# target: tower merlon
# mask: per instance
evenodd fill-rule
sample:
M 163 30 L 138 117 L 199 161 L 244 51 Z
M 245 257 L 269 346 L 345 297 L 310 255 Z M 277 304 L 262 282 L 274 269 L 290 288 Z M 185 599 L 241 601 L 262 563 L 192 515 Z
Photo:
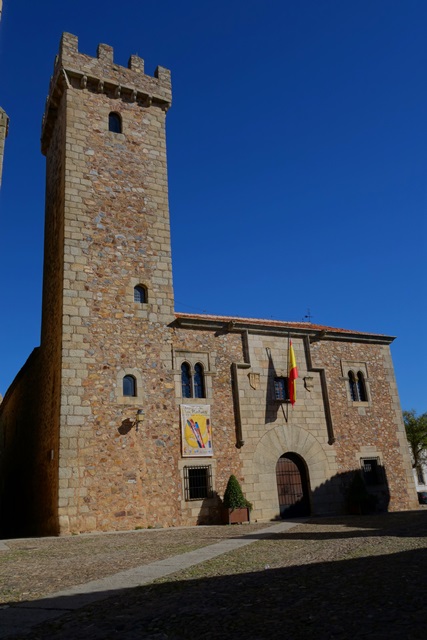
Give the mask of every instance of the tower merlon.
M 58 54 L 55 59 L 54 73 L 51 79 L 42 126 L 42 152 L 46 153 L 49 143 L 51 130 L 56 117 L 57 108 L 65 89 L 83 89 L 107 94 L 115 98 L 140 103 L 142 107 L 156 106 L 166 111 L 170 107 L 172 99 L 170 71 L 163 67 L 157 67 L 153 76 L 149 76 L 144 73 L 144 60 L 136 55 L 131 55 L 127 67 L 121 66 L 114 63 L 114 51 L 111 46 L 99 43 L 96 58 L 78 52 L 78 37 L 69 33 L 63 33 L 61 40 Z

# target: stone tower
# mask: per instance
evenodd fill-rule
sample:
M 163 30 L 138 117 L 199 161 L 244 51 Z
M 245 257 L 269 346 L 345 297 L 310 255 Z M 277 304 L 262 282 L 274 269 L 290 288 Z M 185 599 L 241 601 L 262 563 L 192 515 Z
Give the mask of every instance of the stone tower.
M 47 160 L 45 253 L 41 353 L 46 388 L 42 402 L 45 423 L 52 425 L 52 455 L 58 466 L 59 531 L 129 527 L 144 520 L 144 503 L 155 503 L 155 488 L 142 492 L 141 483 L 147 465 L 155 467 L 150 473 L 155 479 L 158 448 L 152 452 L 146 442 L 142 447 L 135 429 L 136 410 L 144 410 L 148 421 L 155 410 L 155 432 L 172 428 L 174 403 L 167 401 L 168 391 L 172 392 L 170 324 L 174 320 L 166 162 L 165 115 L 171 103 L 170 71 L 158 66 L 154 78 L 144 74 L 144 61 L 132 55 L 127 68 L 114 64 L 112 47 L 100 44 L 95 58 L 79 53 L 77 37 L 64 32 L 56 60 L 43 122 L 42 150 Z M 128 375 L 136 387 L 130 396 L 123 393 L 123 379 Z M 158 486 L 169 482 L 159 470 Z M 175 480 L 171 479 L 171 495 L 176 494 Z M 159 511 L 168 509 L 164 497 Z
M 9 120 L 7 115 L 4 110 L 0 106 L 0 186 L 1 188 L 3 163 L 5 140 L 8 133 L 8 128 Z

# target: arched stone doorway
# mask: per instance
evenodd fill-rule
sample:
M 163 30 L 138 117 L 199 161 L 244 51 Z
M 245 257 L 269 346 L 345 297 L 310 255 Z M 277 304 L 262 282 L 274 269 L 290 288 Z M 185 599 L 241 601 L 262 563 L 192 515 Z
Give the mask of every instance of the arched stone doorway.
M 298 517 L 306 516 L 310 514 L 310 508 L 309 487 L 308 474 L 304 460 L 298 455 L 291 452 L 287 452 L 278 459 L 276 466 L 276 475 L 277 487 L 281 518 Z

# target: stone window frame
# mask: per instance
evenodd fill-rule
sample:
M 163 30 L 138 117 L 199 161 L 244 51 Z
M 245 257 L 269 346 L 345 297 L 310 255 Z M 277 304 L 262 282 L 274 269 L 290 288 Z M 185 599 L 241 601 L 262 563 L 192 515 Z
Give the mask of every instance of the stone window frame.
M 126 368 L 117 370 L 115 389 L 116 402 L 119 404 L 131 406 L 140 406 L 144 400 L 143 385 L 141 373 L 136 368 Z M 136 396 L 123 396 L 123 378 L 128 375 L 133 376 L 136 382 Z
M 190 464 L 185 465 L 183 469 L 184 489 L 184 500 L 187 502 L 202 501 L 208 499 L 212 499 L 214 494 L 212 476 L 212 465 L 200 463 L 198 465 Z M 200 476 L 205 475 L 206 489 L 206 495 L 199 497 L 191 497 L 191 490 L 196 488 L 195 487 L 189 472 L 197 470 L 199 471 L 203 470 L 204 474 L 200 473 Z
M 382 487 L 387 484 L 386 479 L 385 469 L 380 455 L 365 455 L 360 457 L 359 462 L 362 474 L 363 479 L 367 487 L 373 489 L 377 488 Z M 368 477 L 365 468 L 365 463 L 373 460 L 376 464 L 375 482 L 368 481 Z
M 185 509 L 192 506 L 199 508 L 202 503 L 211 507 L 217 505 L 217 500 L 215 492 L 217 464 L 216 460 L 213 458 L 206 459 L 202 458 L 181 458 L 178 462 L 178 469 L 181 479 L 182 492 L 181 503 L 181 508 Z M 211 497 L 205 498 L 186 500 L 185 472 L 185 468 L 194 467 L 202 467 L 205 466 L 210 466 L 211 488 Z
M 386 470 L 384 460 L 383 452 L 374 445 L 364 445 L 359 447 L 357 451 L 354 452 L 355 469 L 360 469 L 363 476 L 363 470 L 362 461 L 366 459 L 376 459 L 378 462 L 382 470 L 384 484 L 387 484 Z M 384 485 L 370 485 L 370 487 L 381 487 Z
M 197 399 L 201 400 L 205 399 L 206 394 L 205 371 L 205 367 L 199 360 L 193 365 L 186 360 L 181 363 L 181 395 L 184 400 L 192 399 Z M 188 389 L 189 394 L 183 394 L 184 386 Z M 200 392 L 203 395 L 199 395 Z
M 150 291 L 143 278 L 133 277 L 129 280 L 129 285 L 126 292 L 125 300 L 131 309 L 134 309 L 135 316 L 142 319 L 148 319 L 149 312 L 152 307 L 149 302 L 150 298 Z M 146 302 L 139 302 L 135 301 L 134 296 L 134 291 L 136 287 L 142 287 L 145 289 L 146 297 Z
M 137 393 L 138 389 L 137 381 L 134 375 L 128 374 L 127 374 L 123 377 L 122 382 L 123 396 L 128 397 L 137 397 Z M 129 383 L 131 390 L 134 392 L 130 393 L 126 393 L 125 390 L 125 386 L 128 386 Z
M 204 351 L 194 351 L 175 349 L 173 351 L 173 368 L 175 387 L 175 395 L 177 404 L 211 404 L 213 397 L 213 383 L 212 379 L 215 371 L 211 364 L 214 360 L 216 354 Z M 203 366 L 205 398 L 187 397 L 182 396 L 181 371 L 181 367 L 184 362 L 189 364 L 192 377 L 194 376 L 194 366 L 199 363 Z
M 111 143 L 123 142 L 127 139 L 124 133 L 125 124 L 124 120 L 123 113 L 117 109 L 111 108 L 107 104 L 100 114 L 101 122 L 100 124 L 98 121 L 97 125 L 104 133 L 105 139 L 108 144 Z M 114 113 L 118 114 L 121 120 L 121 133 L 110 131 L 109 126 L 109 114 Z
M 368 407 L 372 405 L 372 400 L 371 396 L 367 363 L 363 361 L 355 361 L 341 360 L 342 379 L 344 383 L 346 391 L 348 404 L 349 407 L 360 408 Z M 353 373 L 355 381 L 357 381 L 357 375 L 360 371 L 363 375 L 364 388 L 366 395 L 366 400 L 361 401 L 359 400 L 353 400 L 350 388 L 349 377 L 350 372 Z

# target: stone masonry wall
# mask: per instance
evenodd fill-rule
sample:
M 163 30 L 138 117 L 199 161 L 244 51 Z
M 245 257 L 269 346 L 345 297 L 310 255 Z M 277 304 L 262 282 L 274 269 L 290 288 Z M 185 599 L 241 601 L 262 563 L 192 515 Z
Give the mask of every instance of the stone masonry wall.
M 124 529 L 151 524 L 173 525 L 179 523 L 178 498 L 182 485 L 176 473 L 179 442 L 175 427 L 174 385 L 171 360 L 171 330 L 166 326 L 173 318 L 173 304 L 166 165 L 165 120 L 168 74 L 164 69 L 159 79 L 149 78 L 142 73 L 140 59 L 132 57 L 134 69 L 126 70 L 113 64 L 111 47 L 100 46 L 97 60 L 77 53 L 77 39 L 65 33 L 44 123 L 43 147 L 48 153 L 53 141 L 58 104 L 66 108 L 66 127 L 61 142 L 65 154 L 62 322 L 58 324 L 62 339 L 59 475 L 59 518 L 61 531 Z M 123 398 L 122 379 L 129 372 L 137 378 L 137 398 Z M 123 134 L 108 131 L 109 112 L 119 113 L 122 119 Z M 145 305 L 134 302 L 133 289 L 138 283 L 147 287 L 148 300 Z M 143 408 L 147 416 L 145 429 L 136 432 L 134 422 L 137 408 Z M 134 84 L 136 96 L 116 89 L 122 81 Z M 83 81 L 69 69 L 86 71 L 89 77 Z M 62 62 L 68 69 L 68 79 L 62 76 L 58 67 Z
M 395 511 L 416 507 L 416 498 L 409 454 L 390 352 L 389 345 L 354 343 L 323 340 L 312 345 L 313 360 L 316 365 L 325 367 L 336 440 L 335 446 L 339 473 L 360 468 L 360 458 L 379 456 L 385 471 L 390 496 L 389 510 Z M 368 402 L 359 403 L 351 401 L 348 390 L 348 378 L 344 367 L 351 366 L 356 371 L 366 365 L 367 379 Z
M 254 505 L 253 519 L 268 520 L 280 517 L 276 476 L 276 462 L 284 453 L 293 452 L 299 455 L 306 464 L 311 490 L 312 512 L 318 515 L 337 511 L 339 498 L 331 487 L 326 493 L 322 488 L 337 473 L 336 451 L 328 442 L 328 432 L 319 373 L 309 373 L 302 337 L 293 337 L 292 341 L 299 373 L 297 381 L 297 400 L 293 407 L 287 403 L 282 404 L 274 400 L 274 377 L 288 376 L 288 338 L 286 334 L 273 336 L 248 334 L 250 368 L 239 369 L 238 381 L 242 419 L 242 437 L 244 441 L 241 451 L 243 466 L 244 486 L 247 497 Z M 308 390 L 304 384 L 304 378 L 308 375 L 312 376 L 312 384 Z
M 39 421 L 38 402 L 43 382 L 40 375 L 41 369 L 40 349 L 35 349 L 8 390 L 0 407 L 0 537 L 30 536 L 57 533 L 56 504 L 54 497 L 57 486 L 57 461 L 54 454 L 51 428 Z
M 222 498 L 229 477 L 232 473 L 243 482 L 240 453 L 236 445 L 236 427 L 232 386 L 232 363 L 243 361 L 243 350 L 241 334 L 235 333 L 182 329 L 175 329 L 173 336 L 176 406 L 176 417 L 175 422 L 178 433 L 180 429 L 179 404 L 210 404 L 214 457 L 202 459 L 179 459 L 177 472 L 182 476 L 183 466 L 194 464 L 211 464 L 213 469 L 213 488 L 216 495 Z M 203 399 L 190 399 L 181 397 L 181 362 L 190 360 L 199 361 L 201 354 L 209 354 L 209 368 L 205 370 L 205 374 L 207 397 Z M 181 501 L 182 522 L 187 524 L 204 523 L 219 523 L 219 518 L 217 497 L 210 501 L 204 501 L 203 505 L 198 501 L 186 503 L 182 494 Z

